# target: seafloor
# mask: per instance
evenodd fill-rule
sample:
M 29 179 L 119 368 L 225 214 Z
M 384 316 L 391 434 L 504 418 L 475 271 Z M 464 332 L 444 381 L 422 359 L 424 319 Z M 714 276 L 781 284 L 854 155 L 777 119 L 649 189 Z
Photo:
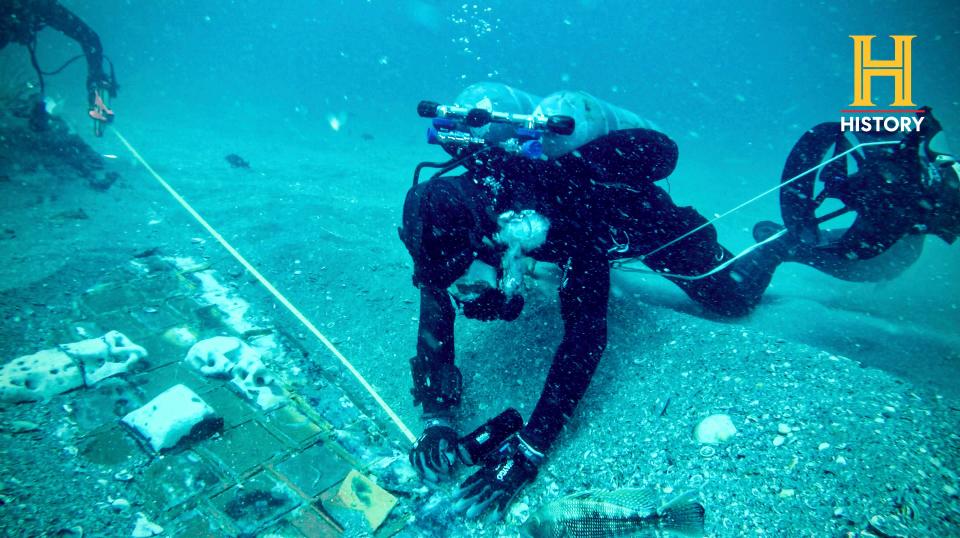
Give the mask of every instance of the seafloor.
M 785 270 L 755 314 L 743 320 L 713 320 L 657 279 L 616 277 L 610 305 L 609 345 L 588 393 L 533 485 L 523 490 L 505 523 L 491 528 L 443 515 L 443 496 L 403 493 L 411 505 L 439 503 L 439 514 L 423 515 L 406 534 L 512 536 L 528 512 L 561 495 L 590 488 L 652 487 L 667 496 L 690 489 L 702 491 L 709 536 L 843 536 L 872 528 L 875 536 L 951 536 L 960 528 L 958 345 L 956 326 L 941 326 L 882 302 L 883 289 L 870 285 L 834 285 L 818 275 Z M 416 431 L 419 417 L 410 405 L 408 360 L 414 351 L 418 295 L 410 283 L 410 261 L 396 235 L 403 195 L 417 157 L 436 158 L 436 150 L 422 146 L 413 127 L 408 137 L 389 137 L 372 130 L 302 131 L 283 124 L 238 130 L 227 121 L 194 127 L 154 129 L 148 122 L 118 127 L 165 178 L 322 329 Z M 312 350 L 301 370 L 334 365 L 333 359 L 199 228 L 109 134 L 93 144 L 121 178 L 106 191 L 92 188 L 87 179 L 50 165 L 0 175 L 0 353 L 3 362 L 37 351 L 53 334 L 77 297 L 138 254 L 155 248 L 169 256 L 214 260 L 231 288 Z M 0 535 L 56 535 L 62 529 L 82 527 L 88 536 L 130 536 L 140 499 L 108 471 L 81 463 L 68 451 L 71 420 L 64 395 L 41 403 L 0 406 Z M 458 323 L 458 358 L 465 378 L 464 430 L 512 405 L 527 415 L 533 408 L 562 329 L 555 294 L 547 287 L 532 291 L 522 318 L 513 323 Z M 727 444 L 704 448 L 690 434 L 699 420 L 714 413 L 729 414 L 740 432 Z M 251 162 L 251 170 L 231 168 L 223 158 L 236 152 Z M 113 498 L 127 498 L 136 509 L 117 513 L 108 507 Z M 18 433 L 17 421 L 33 422 L 37 429 Z M 956 309 L 956 299 L 941 298 L 940 307 Z M 783 444 L 773 440 L 788 427 Z M 834 286 L 814 294 L 817 285 Z

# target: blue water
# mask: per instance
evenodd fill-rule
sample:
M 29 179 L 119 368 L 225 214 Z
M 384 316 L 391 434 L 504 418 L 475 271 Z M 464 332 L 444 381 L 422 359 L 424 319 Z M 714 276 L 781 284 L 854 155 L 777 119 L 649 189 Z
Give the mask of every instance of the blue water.
M 913 44 L 913 97 L 918 105 L 928 104 L 960 148 L 960 74 L 956 65 L 960 42 L 960 2 L 668 2 L 579 0 L 558 2 L 382 0 L 186 1 L 63 1 L 98 31 L 120 81 L 116 125 L 161 162 L 216 161 L 237 150 L 258 169 L 290 181 L 293 202 L 328 191 L 337 195 L 324 203 L 360 204 L 376 199 L 396 221 L 412 168 L 419 160 L 442 158 L 442 152 L 423 143 L 424 121 L 415 115 L 419 100 L 449 101 L 469 83 L 493 79 L 541 96 L 560 89 L 584 90 L 654 121 L 680 145 L 680 164 L 669 184 L 675 199 L 711 217 L 776 184 L 789 149 L 806 128 L 836 119 L 853 98 L 853 34 L 876 34 L 874 58 L 892 55 L 888 34 L 916 34 Z M 930 237 L 922 258 L 898 279 L 881 285 L 845 283 L 796 264 L 781 267 L 759 311 L 742 323 L 750 328 L 859 360 L 938 392 L 958 396 L 960 341 L 960 249 Z M 260 202 L 255 185 L 233 185 L 229 179 L 214 177 L 191 185 L 191 195 L 212 211 L 221 200 L 245 209 L 244 217 L 262 219 L 264 231 L 292 209 Z M 773 195 L 718 223 L 722 242 L 735 251 L 750 244 L 752 223 L 780 217 Z M 620 285 L 649 305 L 693 312 L 692 304 L 670 285 L 652 277 L 619 281 Z M 64 100 L 64 116 L 84 126 L 83 70 L 77 66 L 49 83 L 50 93 Z M 311 259 L 311 236 L 250 232 L 245 252 L 279 251 L 264 245 L 282 243 L 289 258 Z M 408 263 L 392 226 L 362 230 L 383 243 L 369 254 L 386 265 Z M 38 53 L 44 66 L 53 66 L 77 52 L 71 43 L 48 29 L 41 36 Z M 320 156 L 331 173 L 329 191 L 295 175 L 299 167 L 310 171 Z M 873 90 L 879 104 L 890 97 L 891 85 L 880 81 Z M 402 290 L 372 290 L 393 297 L 414 297 L 406 281 Z M 189 178 L 190 168 L 170 164 L 172 177 Z M 413 333 L 398 336 L 411 344 L 398 353 L 413 354 Z M 115 142 L 103 140 L 98 149 L 117 151 Z M 404 321 L 417 314 L 413 303 L 402 314 Z M 391 391 L 406 398 L 406 384 Z M 315 310 L 330 315 L 319 298 Z M 231 217 L 224 208 L 219 222 Z M 332 129 L 332 117 L 343 127 Z

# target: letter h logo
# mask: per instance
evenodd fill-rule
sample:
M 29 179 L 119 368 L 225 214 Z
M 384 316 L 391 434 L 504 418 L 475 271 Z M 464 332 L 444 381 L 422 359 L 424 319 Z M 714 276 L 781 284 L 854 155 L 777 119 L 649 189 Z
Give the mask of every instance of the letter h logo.
M 911 87 L 911 44 L 916 35 L 891 35 L 894 41 L 894 58 L 890 60 L 876 60 L 871 57 L 871 42 L 875 35 L 850 35 L 854 42 L 854 100 L 850 106 L 860 107 L 875 106 L 871 98 L 871 81 L 873 77 L 893 77 L 895 85 L 895 99 L 891 106 L 898 107 L 917 106 L 912 102 Z

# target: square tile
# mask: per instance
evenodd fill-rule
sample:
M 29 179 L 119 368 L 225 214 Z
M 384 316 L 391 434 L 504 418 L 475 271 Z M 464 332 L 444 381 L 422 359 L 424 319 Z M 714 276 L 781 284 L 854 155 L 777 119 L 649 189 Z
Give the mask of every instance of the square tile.
M 225 429 L 230 429 L 250 420 L 257 411 L 243 399 L 237 395 L 231 390 L 224 386 L 220 386 L 208 392 L 203 395 L 203 400 L 215 410 L 217 414 L 224 419 L 224 425 Z
M 396 497 L 359 472 L 354 469 L 337 488 L 329 490 L 323 494 L 323 507 L 329 513 L 344 527 L 361 532 L 365 530 L 374 531 L 380 527 L 398 501 Z M 362 523 L 358 523 L 357 513 L 362 514 L 362 519 L 368 526 L 367 530 L 362 528 Z
M 313 538 L 337 538 L 341 536 L 342 532 L 331 520 L 311 506 L 308 505 L 300 508 L 292 513 L 288 518 L 289 523 L 300 531 L 304 535 Z
M 187 295 L 174 295 L 166 299 L 166 305 L 174 311 L 178 313 L 183 319 L 192 321 L 197 320 L 196 310 L 200 308 L 201 306 L 195 299 Z
M 275 466 L 276 470 L 301 491 L 305 496 L 312 498 L 337 483 L 343 480 L 352 469 L 351 465 L 334 452 L 322 444 L 317 444 Z
M 195 314 L 198 320 L 200 331 L 205 332 L 218 333 L 227 329 L 224 322 L 225 316 L 221 310 L 215 305 L 206 305 L 196 309 Z
M 286 450 L 285 445 L 256 421 L 249 421 L 218 436 L 201 443 L 202 453 L 208 453 L 220 462 L 224 471 L 237 479 L 249 471 L 267 462 L 279 454 Z
M 151 370 L 177 362 L 182 361 L 186 356 L 189 347 L 182 347 L 177 345 L 160 335 L 152 335 L 134 342 L 147 350 L 148 355 L 144 360 L 147 364 L 147 369 Z
M 171 455 L 157 459 L 145 469 L 143 475 L 137 478 L 135 484 L 140 493 L 160 510 L 166 511 L 192 500 L 199 498 L 202 494 L 224 486 L 223 480 L 207 462 L 198 453 L 187 451 L 179 454 Z
M 324 430 L 321 426 L 302 413 L 293 405 L 287 405 L 268 414 L 263 421 L 270 429 L 279 433 L 296 447 L 304 446 L 315 440 Z
M 185 320 L 172 310 L 165 307 L 159 302 L 152 299 L 147 302 L 129 309 L 130 316 L 136 320 L 151 333 L 162 333 L 167 329 L 176 325 L 183 324 Z
M 359 467 L 365 468 L 377 461 L 393 455 L 393 449 L 388 445 L 388 440 L 384 435 L 383 430 L 368 418 L 365 417 L 346 428 L 336 431 L 336 442 L 350 456 L 357 461 Z
M 267 472 L 261 472 L 240 484 L 211 499 L 212 505 L 226 516 L 243 535 L 254 536 L 261 530 L 275 522 L 284 515 L 301 505 L 302 501 L 292 490 Z
M 129 306 L 140 304 L 144 298 L 135 290 L 128 286 L 124 286 L 111 283 L 97 286 L 84 293 L 81 297 L 81 301 L 85 308 L 94 314 L 101 314 L 116 311 Z
M 119 377 L 113 377 L 101 381 L 86 390 L 77 392 L 73 404 L 72 416 L 80 430 L 85 433 L 90 432 L 104 425 L 116 424 L 122 417 L 145 403 L 139 391 L 127 381 Z
M 211 382 L 195 373 L 181 362 L 177 362 L 133 376 L 128 381 L 141 393 L 145 401 L 149 401 L 174 385 L 181 384 L 185 385 L 200 396 L 212 389 Z
M 363 415 L 344 391 L 334 384 L 324 380 L 322 383 L 309 387 L 304 387 L 304 392 L 309 398 L 315 412 L 321 416 L 336 429 L 345 429 L 359 420 Z
M 132 468 L 142 466 L 148 459 L 146 453 L 140 447 L 130 432 L 118 424 L 111 424 L 93 431 L 82 439 L 79 444 L 79 455 L 93 463 L 112 466 Z
M 181 281 L 174 272 L 158 272 L 142 278 L 138 280 L 137 285 L 138 290 L 146 297 L 155 302 L 161 302 L 168 297 L 181 291 Z
M 91 319 L 100 327 L 104 329 L 104 333 L 108 331 L 119 331 L 135 342 L 141 340 L 149 334 L 148 330 L 123 310 L 113 312 L 98 314 Z
M 216 516 L 215 517 L 205 509 L 194 509 L 183 514 L 170 524 L 164 525 L 171 536 L 178 536 L 194 538 L 220 538 L 231 535 L 226 528 L 225 530 Z

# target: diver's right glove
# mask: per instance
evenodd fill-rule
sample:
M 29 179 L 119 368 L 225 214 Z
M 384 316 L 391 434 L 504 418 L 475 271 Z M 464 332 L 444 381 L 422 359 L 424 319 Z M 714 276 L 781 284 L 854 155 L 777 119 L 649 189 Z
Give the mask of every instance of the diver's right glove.
M 454 496 L 453 510 L 464 514 L 469 518 L 478 518 L 489 511 L 488 520 L 496 521 L 500 519 L 521 489 L 535 479 L 538 473 L 538 468 L 545 456 L 527 443 L 520 435 L 516 434 L 500 445 L 496 451 L 487 458 L 483 466 L 474 474 L 465 480 Z
M 447 421 L 435 418 L 429 420 L 420 438 L 416 441 L 409 454 L 410 463 L 422 478 L 429 482 L 435 483 L 450 475 L 457 462 L 457 449 L 458 433 Z
M 487 288 L 475 300 L 463 302 L 463 312 L 466 317 L 483 321 L 503 320 L 512 321 L 518 318 L 524 306 L 524 301 L 522 295 L 515 295 L 508 298 L 504 292 L 496 288 Z
M 457 453 L 460 461 L 468 466 L 477 465 L 484 462 L 512 435 L 518 432 L 523 426 L 523 419 L 519 412 L 512 408 L 508 408 L 467 435 L 460 438 L 458 442 Z

